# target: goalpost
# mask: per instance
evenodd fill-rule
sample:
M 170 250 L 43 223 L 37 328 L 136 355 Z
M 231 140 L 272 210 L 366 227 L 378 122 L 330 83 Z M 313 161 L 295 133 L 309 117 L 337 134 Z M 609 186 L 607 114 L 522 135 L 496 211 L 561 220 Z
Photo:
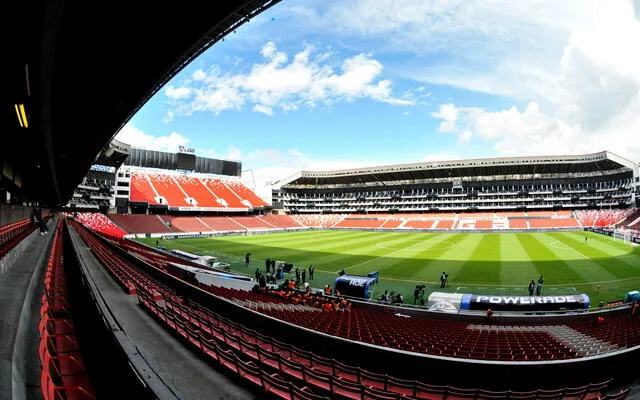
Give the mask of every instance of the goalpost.
M 632 236 L 631 231 L 623 229 L 615 229 L 614 232 L 614 237 L 622 239 L 625 244 L 632 244 Z

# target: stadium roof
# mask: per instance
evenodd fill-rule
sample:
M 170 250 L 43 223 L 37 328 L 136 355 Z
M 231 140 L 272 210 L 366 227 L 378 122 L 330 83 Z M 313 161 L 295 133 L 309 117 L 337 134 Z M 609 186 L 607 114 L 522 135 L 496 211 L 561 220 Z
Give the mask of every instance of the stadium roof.
M 597 153 L 582 155 L 512 157 L 474 159 L 413 163 L 329 171 L 301 171 L 275 185 L 277 188 L 290 184 L 311 185 L 324 184 L 328 185 L 388 181 L 397 181 L 439 178 L 451 178 L 471 176 L 546 174 L 589 173 L 625 169 L 632 170 L 636 175 L 639 167 L 632 162 L 607 151 Z
M 153 2 L 132 6 L 131 2 L 119 0 L 107 2 L 25 0 L 5 3 L 0 9 L 0 49 L 3 61 L 2 86 L 0 93 L 0 172 L 0 182 L 30 200 L 41 200 L 50 205 L 64 204 L 88 170 L 100 150 L 154 93 L 192 59 L 240 25 L 281 0 L 234 0 L 209 3 L 190 1 L 166 5 Z

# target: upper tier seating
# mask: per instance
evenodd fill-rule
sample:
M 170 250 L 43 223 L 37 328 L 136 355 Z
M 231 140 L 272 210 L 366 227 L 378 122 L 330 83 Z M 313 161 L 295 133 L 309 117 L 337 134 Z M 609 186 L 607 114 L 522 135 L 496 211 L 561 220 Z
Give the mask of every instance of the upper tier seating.
M 201 180 L 195 177 L 187 176 L 176 176 L 175 179 L 183 190 L 194 200 L 193 203 L 199 207 L 222 207 L 218 200 L 218 198 L 211 190 L 207 188 Z
M 579 210 L 575 212 L 582 226 L 587 227 L 604 227 L 613 225 L 626 219 L 635 210 L 609 210 L 606 209 L 602 210 Z
M 219 199 L 220 205 L 227 208 L 238 209 L 247 209 L 251 206 L 250 203 L 246 202 L 235 193 L 222 181 L 218 179 L 213 179 L 203 178 L 202 181 L 210 190 L 212 190 Z
M 187 202 L 187 198 L 190 197 L 181 188 L 172 176 L 157 174 L 148 174 L 148 177 L 152 185 L 161 197 L 163 196 L 169 206 L 180 207 L 184 207 L 195 206 L 195 204 Z
M 131 179 L 130 198 L 131 202 L 145 202 L 151 204 L 164 204 L 170 207 L 180 207 L 189 208 L 193 207 L 219 209 L 217 210 L 242 211 L 257 207 L 263 207 L 269 205 L 239 181 L 229 180 L 223 180 L 215 178 L 153 173 L 132 172 Z
M 263 207 L 269 205 L 246 186 L 240 182 L 236 181 L 226 181 L 227 186 L 241 198 L 249 203 L 253 207 Z
M 115 221 L 116 223 L 132 233 L 162 233 L 173 232 L 170 228 L 162 222 L 158 215 L 136 214 L 122 215 L 124 214 L 109 214 L 109 217 Z
M 119 238 L 121 238 L 128 233 L 115 224 L 105 215 L 100 213 L 77 213 L 76 219 L 84 225 L 93 230 L 108 236 Z
M 154 190 L 145 174 L 140 174 L 135 173 L 131 174 L 130 193 L 130 202 L 145 202 L 151 204 L 159 204 L 158 198 L 158 194 Z

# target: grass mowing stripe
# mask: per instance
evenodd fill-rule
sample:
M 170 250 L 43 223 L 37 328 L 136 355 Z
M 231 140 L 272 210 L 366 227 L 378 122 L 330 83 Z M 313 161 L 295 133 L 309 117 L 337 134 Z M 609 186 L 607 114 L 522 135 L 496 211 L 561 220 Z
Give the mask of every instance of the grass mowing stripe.
M 443 234 L 443 241 L 454 245 L 448 248 L 442 247 L 433 250 L 428 253 L 428 258 L 422 263 L 422 267 L 415 272 L 415 276 L 422 276 L 424 280 L 431 281 L 438 281 L 442 272 L 447 272 L 449 275 L 449 281 L 453 282 L 456 278 L 454 274 L 459 270 L 464 263 L 464 259 L 456 259 L 462 255 L 460 254 L 469 253 L 474 246 L 464 246 L 463 242 L 470 239 L 468 234 L 462 233 L 456 234 Z M 412 276 L 408 270 L 402 274 L 397 273 L 396 276 L 405 277 Z
M 522 282 L 527 283 L 532 279 L 538 280 L 539 275 L 535 266 L 528 256 L 526 250 L 514 235 L 508 235 L 500 234 L 500 282 L 516 284 Z
M 581 281 L 586 282 L 594 282 L 604 280 L 614 280 L 619 278 L 615 275 L 602 268 L 593 260 L 585 254 L 567 245 L 548 233 L 541 233 L 540 235 L 548 246 L 551 251 L 555 254 L 557 259 L 561 260 L 577 274 L 581 277 Z M 568 283 L 573 281 L 567 279 Z
M 569 282 L 578 282 L 584 280 L 575 270 L 559 259 L 555 253 L 538 239 L 536 233 L 526 233 L 517 235 L 517 239 L 525 250 L 529 258 L 535 266 L 538 276 L 543 275 L 547 284 L 555 284 Z
M 482 235 L 467 260 L 455 274 L 451 274 L 457 281 L 472 282 L 489 282 L 500 283 L 500 246 L 500 234 L 490 234 Z
M 352 236 L 347 236 L 349 240 L 340 239 L 340 237 L 321 238 L 323 240 L 315 240 L 311 238 L 302 241 L 286 238 L 279 242 L 272 242 L 266 247 L 259 242 L 249 243 L 242 241 L 235 242 L 227 241 L 214 242 L 217 250 L 224 253 L 229 253 L 239 255 L 243 255 L 247 252 L 261 254 L 267 257 L 288 261 L 291 256 L 295 258 L 301 253 L 306 253 L 310 251 L 317 251 L 322 249 L 326 249 L 333 253 L 336 242 L 356 245 L 364 240 L 361 235 L 356 235 Z
M 584 248 L 584 232 L 540 233 L 499 233 L 499 253 L 485 233 L 450 233 L 386 232 L 322 230 L 288 232 L 257 235 L 171 240 L 160 241 L 170 249 L 179 248 L 192 253 L 217 256 L 221 261 L 230 262 L 233 270 L 251 274 L 258 266 L 263 268 L 265 257 L 283 259 L 297 266 L 306 266 L 311 263 L 317 266 L 316 286 L 335 281 L 335 272 L 342 267 L 373 260 L 355 268 L 349 272 L 365 273 L 376 269 L 382 271 L 381 284 L 376 293 L 387 287 L 402 291 L 408 299 L 416 283 L 426 282 L 428 291 L 435 290 L 453 291 L 458 286 L 466 286 L 462 291 L 484 293 L 507 290 L 526 291 L 526 284 L 532 277 L 536 278 L 540 272 L 544 274 L 548 295 L 552 288 L 557 292 L 564 287 L 575 287 L 591 296 L 593 305 L 600 300 L 621 299 L 626 292 L 637 288 L 640 283 L 640 249 L 618 240 L 588 232 L 588 249 Z M 449 272 L 451 288 L 440 289 L 438 279 L 443 270 Z M 253 253 L 251 269 L 244 267 L 244 255 L 247 251 Z M 139 240 L 153 246 L 156 238 L 147 238 Z M 595 282 L 601 282 L 600 294 L 596 293 Z M 499 278 L 495 276 L 494 265 L 499 265 Z M 324 274 L 318 262 L 327 270 Z M 606 266 L 598 264 L 607 260 Z M 611 273 L 606 267 L 615 268 Z M 470 276 L 477 271 L 477 277 Z
M 619 259 L 593 246 L 597 243 L 589 243 L 585 244 L 584 241 L 571 236 L 552 234 L 548 234 L 558 241 L 588 257 L 601 268 L 617 278 L 625 278 L 635 276 L 637 276 L 640 270 L 631 263 L 621 259 Z
M 368 263 L 373 262 L 382 258 L 390 258 L 390 256 L 404 252 L 417 246 L 423 246 L 425 242 L 427 242 L 437 237 L 432 235 L 428 237 L 421 241 L 412 244 L 400 249 L 392 251 L 391 253 L 385 254 L 376 258 L 356 264 L 346 268 L 344 268 L 345 271 L 351 269 L 355 268 L 361 265 Z
M 438 245 L 444 241 L 440 235 L 432 235 L 418 234 L 417 238 L 424 238 L 419 241 L 413 240 L 409 241 L 405 239 L 404 245 L 400 243 L 396 243 L 394 250 L 385 250 L 387 253 L 369 262 L 363 263 L 354 267 L 352 273 L 359 273 L 364 274 L 374 270 L 379 271 L 381 275 L 389 271 L 392 276 L 401 276 L 405 274 L 411 276 L 415 275 L 415 269 L 425 261 L 419 255 L 430 252 L 430 249 L 438 249 Z

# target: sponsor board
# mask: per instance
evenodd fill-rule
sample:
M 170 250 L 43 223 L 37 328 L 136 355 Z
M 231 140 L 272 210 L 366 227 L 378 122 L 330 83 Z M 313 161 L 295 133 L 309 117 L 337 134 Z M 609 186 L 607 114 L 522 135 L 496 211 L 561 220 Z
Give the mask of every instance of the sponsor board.
M 211 237 L 216 235 L 214 234 L 179 234 L 175 235 L 166 235 L 159 237 L 163 240 L 179 239 L 190 238 L 198 238 Z
M 530 310 L 544 310 L 585 309 L 589 307 L 589 297 L 585 294 L 558 295 L 548 296 L 517 296 L 495 295 L 474 295 L 464 295 L 461 304 L 461 309 L 482 310 L 490 308 L 497 310 L 519 310 L 523 311 Z

